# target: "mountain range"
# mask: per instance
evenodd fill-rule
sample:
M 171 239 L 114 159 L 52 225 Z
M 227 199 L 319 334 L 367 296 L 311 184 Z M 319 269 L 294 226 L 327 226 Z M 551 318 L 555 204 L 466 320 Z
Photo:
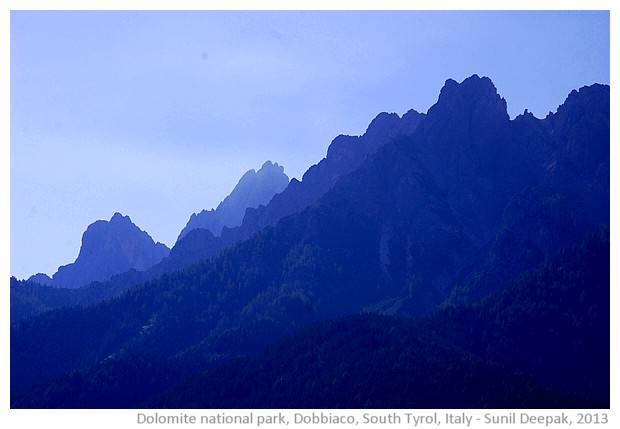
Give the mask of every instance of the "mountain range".
M 70 407 L 359 408 L 483 408 L 592 408 L 609 406 L 609 222 L 610 123 L 609 86 L 595 84 L 572 91 L 557 111 L 540 120 L 526 111 L 511 121 L 504 101 L 489 78 L 474 75 L 460 83 L 448 79 L 428 113 L 379 114 L 361 137 L 339 136 L 331 143 L 326 158 L 306 172 L 301 182 L 293 180 L 266 205 L 247 210 L 239 227 L 223 227 L 219 236 L 205 229 L 194 229 L 180 239 L 165 259 L 142 273 L 133 271 L 46 299 L 54 310 L 15 320 L 11 332 L 11 407 Z M 52 289 L 12 280 L 12 300 L 25 290 Z
M 78 288 L 94 282 L 108 281 L 111 277 L 127 272 L 128 270 L 145 271 L 158 264 L 169 255 L 170 249 L 160 243 L 155 243 L 149 235 L 134 225 L 128 217 L 116 212 L 109 222 L 100 220 L 89 225 L 82 238 L 82 243 L 79 255 L 74 263 L 59 267 L 58 271 L 52 278 L 42 273 L 34 274 L 26 281 L 29 283 L 60 288 Z M 179 240 L 195 229 L 210 230 L 199 233 L 219 235 L 223 226 L 233 227 L 240 224 L 247 209 L 254 208 L 267 203 L 277 193 L 283 190 L 289 181 L 282 166 L 267 160 L 258 171 L 250 170 L 244 174 L 229 196 L 222 201 L 216 209 L 206 210 L 191 216 L 186 226 L 179 235 Z

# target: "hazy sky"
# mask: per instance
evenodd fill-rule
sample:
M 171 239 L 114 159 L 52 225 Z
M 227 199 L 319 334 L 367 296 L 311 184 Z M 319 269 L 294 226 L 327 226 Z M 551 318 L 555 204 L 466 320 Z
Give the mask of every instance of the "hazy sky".
M 155 239 L 171 247 L 192 213 L 214 207 L 228 194 L 245 171 L 258 168 L 268 159 L 283 165 L 288 176 L 300 179 L 307 168 L 324 158 L 329 142 L 339 134 L 360 135 L 380 111 L 403 113 L 412 108 L 424 113 L 435 102 L 446 78 L 461 81 L 474 73 L 490 77 L 506 100 L 511 118 L 528 109 L 540 118 L 557 109 L 571 90 L 597 82 L 609 84 L 609 12 L 418 12 L 113 12 L 15 11 L 11 13 L 11 185 L 11 274 L 22 279 L 40 271 L 52 275 L 59 266 L 75 261 L 84 229 L 97 219 L 108 219 L 117 211 L 127 215 Z

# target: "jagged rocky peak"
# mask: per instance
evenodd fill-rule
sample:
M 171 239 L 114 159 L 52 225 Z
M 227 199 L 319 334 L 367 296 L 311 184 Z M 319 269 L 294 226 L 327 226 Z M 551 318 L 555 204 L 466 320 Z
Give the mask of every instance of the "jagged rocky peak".
M 530 118 L 534 118 L 534 115 L 526 108 L 522 114 L 523 115 L 518 115 L 521 116 Z
M 499 95 L 495 86 L 489 77 L 480 77 L 474 74 L 459 84 L 454 79 L 448 79 L 441 90 L 438 101 L 429 111 L 429 115 L 438 111 L 461 111 L 480 116 L 486 119 L 498 119 L 508 121 L 509 119 L 506 100 Z
M 78 258 L 102 251 L 108 249 L 114 244 L 125 238 L 129 239 L 133 236 L 140 240 L 141 244 L 147 245 L 152 244 L 156 244 L 146 232 L 139 229 L 131 220 L 129 216 L 116 212 L 109 221 L 99 220 L 88 226 L 88 227 L 82 238 L 82 246 Z M 130 248 L 124 247 L 122 251 L 130 252 Z M 141 266 L 135 268 L 146 269 Z M 162 243 L 156 243 L 164 246 Z
M 269 160 L 267 160 L 261 167 L 261 169 L 257 172 L 260 174 L 267 174 L 271 173 L 278 174 L 284 174 L 284 167 L 279 165 L 277 162 L 273 163 Z
M 129 218 L 129 216 L 125 216 L 123 215 L 119 212 L 115 212 L 110 220 L 110 222 L 115 221 L 121 220 L 122 219 Z
M 73 288 L 81 286 L 93 281 L 105 280 L 116 274 L 122 273 L 130 269 L 145 270 L 160 262 L 169 253 L 169 249 L 161 243 L 155 243 L 149 234 L 137 227 L 128 217 L 116 212 L 109 221 L 99 220 L 89 225 L 82 237 L 82 243 L 78 257 L 74 263 L 59 267 L 58 272 L 52 277 L 53 286 Z
M 254 180 L 258 177 L 262 179 L 272 176 L 280 176 L 284 175 L 284 167 L 279 165 L 277 163 L 273 163 L 268 159 L 261 167 L 258 171 L 251 169 L 244 174 L 239 181 L 239 185 L 240 184 Z
M 373 119 L 369 125 L 364 135 L 367 139 L 371 139 L 373 140 L 390 133 L 393 129 L 397 128 L 400 121 L 399 115 L 395 113 L 390 113 L 382 112 Z
M 562 105 L 559 106 L 556 113 L 548 115 L 555 118 L 555 120 L 559 119 L 579 124 L 580 117 L 588 115 L 594 115 L 597 117 L 608 116 L 610 108 L 610 85 L 594 84 L 593 85 L 581 87 L 579 90 L 572 90 Z
M 382 145 L 386 143 L 392 138 L 399 134 L 410 135 L 414 132 L 420 122 L 425 115 L 417 112 L 412 108 L 401 117 L 398 114 L 383 112 L 377 115 L 371 122 L 362 136 L 339 135 L 333 140 L 328 149 L 327 158 L 333 160 L 340 162 L 351 162 L 358 161 L 368 154 L 373 153 Z
M 128 224 L 132 223 L 130 218 L 127 214 L 125 216 L 118 212 L 115 212 L 111 219 L 110 218 L 110 223 L 120 224 L 123 223 Z
M 197 214 L 192 214 L 186 226 L 181 232 L 178 238 L 177 243 L 193 229 L 207 229 L 218 237 L 224 227 L 232 227 L 240 225 L 247 208 L 255 208 L 261 205 L 266 205 L 274 195 L 285 189 L 289 182 L 289 178 L 284 172 L 284 167 L 268 160 L 261 167 L 258 171 L 250 169 L 243 175 L 231 193 L 220 203 L 216 209 L 204 210 Z
M 411 135 L 417 128 L 420 122 L 426 115 L 422 113 L 420 113 L 413 109 L 409 109 L 401 118 L 399 126 L 399 132 L 404 135 Z
M 545 119 L 545 123 L 551 128 L 554 139 L 554 147 L 561 152 L 561 157 L 570 160 L 570 173 L 565 173 L 574 177 L 584 174 L 589 175 L 598 170 L 600 174 L 605 174 L 605 180 L 609 181 L 610 155 L 610 89 L 608 85 L 595 84 L 590 86 L 585 86 L 570 93 L 563 104 L 559 106 L 556 113 L 549 116 Z
M 349 157 L 349 153 L 353 150 L 354 146 L 359 142 L 360 137 L 356 136 L 343 135 L 339 135 L 332 141 L 328 148 L 327 154 L 327 158 L 331 160 L 338 161 L 344 160 Z

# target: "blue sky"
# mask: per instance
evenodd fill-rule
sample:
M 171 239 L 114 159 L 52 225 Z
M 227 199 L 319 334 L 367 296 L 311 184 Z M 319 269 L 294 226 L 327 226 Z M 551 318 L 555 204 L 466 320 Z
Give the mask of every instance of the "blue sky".
M 58 267 L 76 259 L 84 229 L 97 219 L 109 219 L 116 210 L 128 216 L 156 240 L 171 246 L 192 213 L 214 207 L 227 195 L 246 170 L 260 167 L 267 158 L 284 166 L 288 176 L 300 178 L 307 168 L 324 157 L 330 141 L 339 134 L 360 135 L 380 111 L 403 113 L 412 108 L 424 113 L 436 100 L 446 78 L 460 81 L 474 73 L 490 77 L 506 100 L 511 118 L 528 109 L 540 118 L 557 109 L 571 90 L 594 83 L 610 83 L 609 12 L 515 11 L 454 12 L 450 11 L 286 12 L 115 12 L 11 11 L 11 173 L 11 275 L 23 278 L 40 271 L 52 275 Z

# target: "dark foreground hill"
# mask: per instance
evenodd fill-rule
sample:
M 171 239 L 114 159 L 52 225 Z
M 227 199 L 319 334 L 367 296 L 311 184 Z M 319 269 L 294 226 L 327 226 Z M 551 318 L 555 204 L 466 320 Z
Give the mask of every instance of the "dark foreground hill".
M 146 405 L 161 408 L 539 408 L 609 408 L 610 371 L 609 324 L 609 231 L 604 229 L 593 234 L 532 270 L 525 272 L 505 291 L 491 295 L 481 303 L 472 306 L 448 307 L 418 320 L 364 314 L 322 323 L 303 330 L 256 357 L 243 358 L 192 377 Z
M 522 400 L 529 388 L 542 406 L 589 406 L 608 403 L 609 347 L 609 254 L 607 232 L 609 225 L 609 86 L 595 85 L 572 92 L 557 112 L 541 120 L 526 114 L 510 121 L 505 104 L 488 78 L 471 77 L 459 84 L 448 80 L 435 104 L 410 135 L 394 135 L 348 174 L 343 175 L 313 204 L 206 260 L 148 281 L 111 300 L 86 308 L 66 308 L 29 319 L 11 331 L 11 385 L 15 406 L 84 406 L 91 380 L 108 378 L 111 392 L 127 371 L 124 364 L 153 359 L 183 377 L 209 369 L 215 379 L 243 385 L 231 376 L 219 376 L 223 364 L 241 356 L 251 356 L 314 323 L 365 311 L 421 319 L 412 325 L 421 342 L 399 335 L 408 361 L 393 374 L 404 379 L 436 367 L 422 365 L 415 349 L 429 339 L 442 367 L 456 366 L 454 384 L 466 390 L 467 374 L 489 380 L 489 386 L 509 385 L 505 407 L 536 406 Z M 166 384 L 151 389 L 130 404 L 146 403 L 173 386 Z M 378 343 L 376 356 L 368 349 L 368 366 L 399 349 L 388 344 L 386 352 Z M 472 407 L 476 399 L 458 395 L 449 407 Z M 250 379 L 266 372 L 253 357 L 247 373 Z M 563 251 L 576 255 L 575 262 L 548 262 Z M 328 396 L 321 386 L 303 385 L 309 395 Z M 328 362 L 354 352 L 345 348 L 325 356 Z M 205 396 L 204 400 L 226 405 L 228 399 Z M 292 352 L 287 361 L 304 361 L 301 353 Z M 340 370 L 327 366 L 319 369 L 331 376 Z M 481 393 L 476 404 L 484 407 L 487 396 Z M 351 372 L 345 359 L 339 375 Z M 438 380 L 440 389 L 451 384 L 446 380 Z M 213 384 L 212 388 L 225 391 L 225 384 Z M 351 329 L 351 338 L 366 329 Z M 358 391 L 360 380 L 351 381 Z
M 609 294 L 609 236 L 607 230 L 601 230 L 523 275 L 507 290 L 493 295 L 475 306 L 450 307 L 418 320 L 376 315 L 368 313 L 320 323 L 301 330 L 254 357 L 243 357 L 197 374 L 192 374 L 195 363 L 177 356 L 166 359 L 150 355 L 110 357 L 87 369 L 62 376 L 12 398 L 13 407 L 158 408 L 592 408 L 609 407 L 609 308 L 599 304 Z

